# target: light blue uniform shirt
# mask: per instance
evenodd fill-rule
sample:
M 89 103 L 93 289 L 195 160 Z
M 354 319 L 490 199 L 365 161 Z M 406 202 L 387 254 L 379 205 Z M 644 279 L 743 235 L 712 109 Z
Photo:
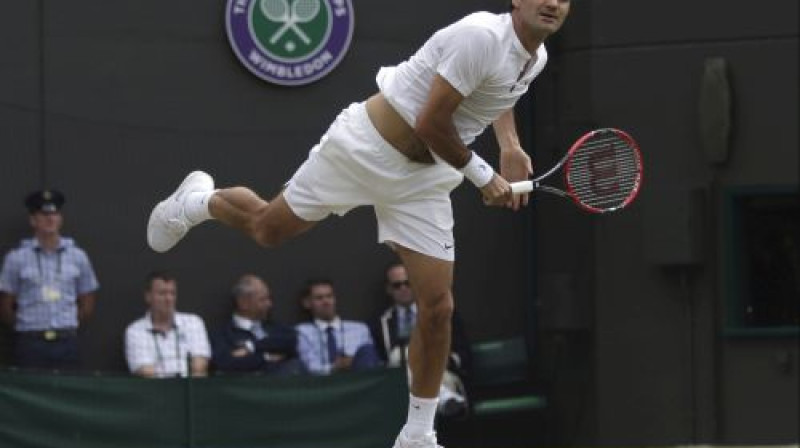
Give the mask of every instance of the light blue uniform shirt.
M 352 357 L 361 346 L 374 343 L 367 326 L 361 322 L 341 320 L 337 317 L 332 322 L 326 322 L 319 320 L 298 324 L 296 328 L 298 335 L 298 353 L 301 360 L 311 374 L 326 374 L 331 373 L 333 360 L 328 359 L 327 344 L 327 327 L 332 326 L 339 354 Z
M 52 329 L 74 329 L 78 327 L 77 296 L 97 291 L 99 285 L 90 261 L 85 252 L 77 246 L 71 238 L 62 237 L 55 252 L 43 250 L 36 238 L 24 239 L 18 248 L 12 250 L 6 255 L 0 275 L 0 290 L 16 297 L 17 309 L 15 331 L 32 331 Z

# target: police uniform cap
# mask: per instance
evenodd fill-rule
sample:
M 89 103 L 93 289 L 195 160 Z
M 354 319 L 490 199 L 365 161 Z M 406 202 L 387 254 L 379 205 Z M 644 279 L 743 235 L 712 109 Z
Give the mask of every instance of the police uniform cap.
M 26 197 L 25 204 L 30 213 L 42 212 L 49 213 L 60 211 L 65 202 L 65 197 L 60 191 L 52 189 L 44 189 L 46 190 L 35 191 Z

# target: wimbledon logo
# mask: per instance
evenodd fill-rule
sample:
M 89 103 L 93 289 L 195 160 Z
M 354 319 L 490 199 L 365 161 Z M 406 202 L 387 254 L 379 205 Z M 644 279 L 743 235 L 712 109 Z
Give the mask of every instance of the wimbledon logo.
M 351 0 L 228 0 L 226 11 L 226 25 L 228 38 L 235 53 L 243 65 L 258 77 L 276 84 L 292 86 L 308 84 L 328 74 L 343 58 L 349 46 L 354 26 L 354 21 Z

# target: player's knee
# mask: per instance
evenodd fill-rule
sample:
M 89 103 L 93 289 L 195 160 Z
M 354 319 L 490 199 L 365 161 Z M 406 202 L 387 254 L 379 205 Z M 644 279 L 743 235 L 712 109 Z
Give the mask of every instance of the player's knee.
M 287 239 L 283 236 L 279 229 L 275 228 L 274 226 L 266 225 L 256 222 L 253 227 L 252 235 L 255 240 L 261 247 L 268 248 L 273 248 L 279 245 Z
M 420 320 L 424 319 L 431 327 L 436 328 L 449 323 L 452 317 L 454 309 L 454 303 L 452 295 L 448 290 L 440 293 L 430 295 L 422 300 L 418 300 L 419 314 Z

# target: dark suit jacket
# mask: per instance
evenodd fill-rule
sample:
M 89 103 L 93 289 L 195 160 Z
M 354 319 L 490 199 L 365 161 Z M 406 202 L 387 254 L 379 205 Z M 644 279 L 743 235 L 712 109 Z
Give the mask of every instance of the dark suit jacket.
M 370 328 L 380 357 L 386 362 L 390 352 L 396 347 L 406 347 L 409 341 L 398 338 L 397 333 L 397 309 L 393 306 L 386 310 L 378 318 L 374 320 Z M 458 314 L 454 312 L 452 321 L 451 346 L 451 352 L 448 362 L 448 370 L 456 374 L 466 383 L 471 369 L 471 352 L 462 321 Z
M 217 372 L 251 372 L 258 371 L 267 372 L 280 371 L 285 369 L 296 370 L 297 365 L 301 365 L 297 357 L 297 334 L 293 327 L 267 322 L 261 324 L 267 336 L 261 340 L 257 340 L 250 331 L 238 328 L 231 319 L 228 324 L 213 334 L 211 339 L 213 355 L 212 362 Z M 235 357 L 231 354 L 237 349 L 247 345 L 247 340 L 251 343 L 254 350 L 245 356 Z M 282 361 L 266 361 L 264 353 L 285 355 Z

